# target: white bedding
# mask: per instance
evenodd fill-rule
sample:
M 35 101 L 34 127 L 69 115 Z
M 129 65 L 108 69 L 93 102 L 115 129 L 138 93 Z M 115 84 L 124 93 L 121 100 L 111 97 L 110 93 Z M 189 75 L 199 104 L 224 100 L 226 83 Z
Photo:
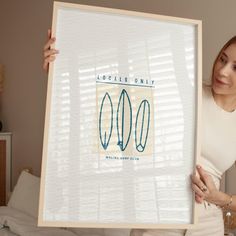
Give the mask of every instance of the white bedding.
M 0 231 L 3 231 L 7 236 L 17 234 L 15 235 L 24 236 L 76 236 L 76 234 L 68 230 L 57 228 L 41 227 L 37 227 L 37 219 L 25 214 L 22 212 L 13 208 L 7 207 L 0 207 L 0 224 L 3 225 L 8 226 L 9 230 L 4 229 Z M 9 231 L 14 234 L 9 233 Z M 99 236 L 101 235 L 97 235 L 95 236 Z
M 11 207 L 0 207 L 0 236 L 58 236 L 129 236 L 129 229 L 95 229 L 73 228 L 64 229 L 49 227 L 38 227 L 36 218 L 28 215 L 21 211 Z M 1 226 L 6 226 L 9 228 L 1 228 Z
M 0 236 L 17 236 L 17 235 L 11 232 L 10 229 L 6 228 L 0 228 Z

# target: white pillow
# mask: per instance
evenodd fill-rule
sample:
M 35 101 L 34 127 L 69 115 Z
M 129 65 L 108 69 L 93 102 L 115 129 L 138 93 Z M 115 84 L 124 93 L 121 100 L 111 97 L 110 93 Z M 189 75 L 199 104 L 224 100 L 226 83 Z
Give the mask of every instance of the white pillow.
M 17 183 L 15 187 L 8 203 L 8 206 L 16 209 L 36 218 L 38 217 L 39 194 L 40 186 L 40 178 L 33 175 L 23 170 L 19 177 Z

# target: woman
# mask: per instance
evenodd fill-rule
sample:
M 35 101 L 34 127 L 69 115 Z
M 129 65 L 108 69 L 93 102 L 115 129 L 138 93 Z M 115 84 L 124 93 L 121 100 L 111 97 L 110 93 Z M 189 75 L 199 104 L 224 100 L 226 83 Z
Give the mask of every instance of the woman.
M 197 168 L 198 175 L 194 174 L 191 176 L 192 184 L 192 188 L 195 193 L 196 202 L 199 203 L 200 213 L 198 223 L 196 228 L 188 230 L 177 230 L 133 229 L 130 236 L 181 236 L 185 235 L 198 236 L 224 236 L 224 231 L 222 209 L 236 211 L 236 195 L 232 196 L 219 191 L 220 180 L 223 173 L 235 162 L 236 156 L 235 142 L 236 138 L 236 58 L 236 35 L 225 44 L 219 53 L 214 63 L 212 72 L 211 85 L 209 86 L 203 85 L 202 123 L 202 149 Z M 49 39 L 44 48 L 44 63 L 43 68 L 47 72 L 49 63 L 55 60 L 55 56 L 59 51 L 50 48 L 55 41 L 55 38 L 51 38 L 49 30 L 48 35 Z

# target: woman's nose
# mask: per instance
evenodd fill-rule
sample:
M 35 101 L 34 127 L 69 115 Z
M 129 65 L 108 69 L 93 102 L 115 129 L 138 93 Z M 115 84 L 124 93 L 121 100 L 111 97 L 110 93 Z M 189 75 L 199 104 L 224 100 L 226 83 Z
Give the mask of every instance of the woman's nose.
M 228 76 L 230 72 L 230 68 L 231 69 L 229 64 L 225 64 L 225 65 L 221 67 L 219 71 L 220 75 L 224 76 Z

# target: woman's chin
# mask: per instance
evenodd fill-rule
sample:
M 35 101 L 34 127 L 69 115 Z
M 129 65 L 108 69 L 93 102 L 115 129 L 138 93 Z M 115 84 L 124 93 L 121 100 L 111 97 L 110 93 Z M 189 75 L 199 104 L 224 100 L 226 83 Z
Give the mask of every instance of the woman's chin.
M 215 94 L 217 94 L 222 95 L 226 93 L 225 88 L 221 88 L 223 87 L 216 85 L 215 82 L 212 86 L 212 89 Z

